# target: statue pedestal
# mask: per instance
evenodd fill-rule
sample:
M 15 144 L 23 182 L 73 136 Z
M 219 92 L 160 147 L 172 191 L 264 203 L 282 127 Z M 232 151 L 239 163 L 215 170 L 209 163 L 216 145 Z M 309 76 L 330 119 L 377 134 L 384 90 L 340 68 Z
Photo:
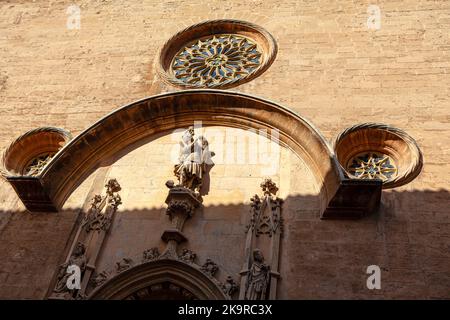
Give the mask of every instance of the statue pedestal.
M 188 240 L 182 232 L 185 221 L 189 218 L 192 217 L 195 211 L 201 204 L 201 199 L 192 191 L 184 187 L 172 187 L 170 190 L 165 202 L 168 206 L 166 211 L 169 216 L 172 223 L 172 227 L 165 230 L 161 236 L 162 240 L 168 244 L 161 256 L 167 258 L 176 258 L 177 256 L 176 249 L 177 245 Z

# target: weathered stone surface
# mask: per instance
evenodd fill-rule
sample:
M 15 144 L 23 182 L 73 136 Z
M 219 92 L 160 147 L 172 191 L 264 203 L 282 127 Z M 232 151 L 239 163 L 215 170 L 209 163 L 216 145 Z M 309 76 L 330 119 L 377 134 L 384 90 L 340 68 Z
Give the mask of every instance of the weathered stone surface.
M 424 169 L 414 181 L 397 189 L 382 191 L 380 211 L 357 221 L 319 220 L 324 198 L 311 168 L 289 150 L 282 147 L 279 170 L 270 175 L 279 186 L 284 209 L 285 229 L 281 241 L 278 298 L 365 298 L 450 298 L 450 220 L 449 199 L 450 139 L 447 133 L 449 125 L 450 77 L 449 9 L 446 2 L 384 1 L 379 3 L 382 17 L 380 30 L 368 30 L 367 2 L 255 1 L 200 1 L 119 3 L 108 1 L 83 2 L 81 6 L 81 30 L 66 29 L 66 4 L 14 1 L 0 4 L 0 109 L 0 149 L 6 148 L 11 141 L 24 132 L 42 126 L 51 125 L 69 130 L 74 136 L 117 107 L 147 96 L 178 89 L 160 81 L 154 67 L 158 48 L 177 31 L 196 22 L 219 17 L 244 19 L 262 26 L 274 36 L 279 48 L 276 60 L 261 76 L 232 90 L 266 98 L 285 105 L 312 121 L 329 141 L 345 128 L 361 122 L 383 122 L 403 129 L 416 139 L 424 155 Z M 166 156 L 177 140 L 161 134 L 103 161 L 102 166 L 74 191 L 59 213 L 32 214 L 26 211 L 9 183 L 0 180 L 0 298 L 46 298 L 57 268 L 66 257 L 79 211 L 86 209 L 92 196 L 102 190 L 107 177 L 116 177 L 122 185 L 122 203 L 96 266 L 98 271 L 106 270 L 125 257 L 135 256 L 152 247 L 165 248 L 160 231 L 170 227 L 164 204 L 167 194 L 165 181 L 172 178 L 173 163 L 169 163 Z M 244 247 L 244 227 L 248 221 L 249 199 L 257 192 L 263 177 L 261 166 L 252 164 L 220 164 L 214 159 L 216 165 L 211 169 L 209 190 L 202 207 L 183 229 L 189 247 L 197 253 L 201 262 L 210 257 L 220 268 L 220 281 L 225 282 L 227 273 L 236 279 L 241 267 Z M 381 290 L 368 290 L 366 268 L 373 263 L 381 267 Z M 219 143 L 208 139 L 215 153 Z

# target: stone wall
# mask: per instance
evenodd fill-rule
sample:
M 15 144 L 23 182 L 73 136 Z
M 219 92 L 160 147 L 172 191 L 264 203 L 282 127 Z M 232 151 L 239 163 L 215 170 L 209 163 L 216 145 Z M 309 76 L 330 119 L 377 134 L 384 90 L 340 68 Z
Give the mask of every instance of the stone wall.
M 449 125 L 450 7 L 448 1 L 311 1 L 168 1 L 78 1 L 81 11 L 81 30 L 66 29 L 68 1 L 29 2 L 17 0 L 0 3 L 0 148 L 25 131 L 41 126 L 65 127 L 75 135 L 117 107 L 146 96 L 178 89 L 161 82 L 154 70 L 158 48 L 178 30 L 206 19 L 233 18 L 250 21 L 267 29 L 275 38 L 279 47 L 277 58 L 266 72 L 251 82 L 232 89 L 272 100 L 291 108 L 312 121 L 330 141 L 340 131 L 356 123 L 372 121 L 386 123 L 403 129 L 416 139 L 424 155 L 424 167 L 420 176 L 404 187 L 383 191 L 382 206 L 377 214 L 358 221 L 322 221 L 318 219 L 315 188 L 308 173 L 294 168 L 302 163 L 302 159 L 293 159 L 290 173 L 284 172 L 280 184 L 289 176 L 292 180 L 282 197 L 290 198 L 285 215 L 290 219 L 282 243 L 281 273 L 290 277 L 280 282 L 279 298 L 450 298 L 450 234 L 449 185 L 450 151 L 447 133 Z M 127 201 L 117 222 L 134 229 L 146 219 L 165 222 L 162 201 L 167 190 L 135 172 L 145 169 L 145 161 L 158 160 L 132 152 L 111 167 L 94 174 L 77 189 L 60 213 L 28 213 L 6 181 L 0 184 L 0 298 L 44 298 L 56 267 L 64 259 L 73 226 L 81 209 L 109 174 L 127 177 L 123 182 Z M 212 172 L 215 186 L 227 186 L 220 195 L 212 191 L 206 197 L 211 213 L 221 224 L 199 219 L 186 229 L 195 235 L 194 226 L 203 230 L 206 238 L 199 237 L 196 244 L 207 252 L 213 253 L 205 241 L 217 241 L 215 236 L 234 238 L 229 245 L 238 244 L 246 202 L 258 187 L 259 177 L 244 178 L 245 170 L 230 166 L 217 166 Z M 365 285 L 367 265 L 376 264 L 382 268 L 382 290 L 368 290 Z M 367 7 L 376 3 L 381 9 L 381 29 L 367 29 Z M 236 191 L 231 173 L 244 180 L 245 192 Z M 159 172 L 162 182 L 171 171 L 168 166 Z M 229 199 L 228 203 L 219 203 L 222 197 Z M 226 224 L 228 217 L 234 217 L 233 223 Z M 132 189 L 125 187 L 138 179 Z M 286 151 L 284 157 L 294 156 Z

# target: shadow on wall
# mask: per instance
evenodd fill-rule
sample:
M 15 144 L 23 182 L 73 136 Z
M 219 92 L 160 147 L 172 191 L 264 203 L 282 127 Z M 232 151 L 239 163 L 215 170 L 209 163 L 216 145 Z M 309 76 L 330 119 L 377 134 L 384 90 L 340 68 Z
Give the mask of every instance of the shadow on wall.
M 293 196 L 285 200 L 283 215 L 285 222 L 281 248 L 280 270 L 282 277 L 278 289 L 278 298 L 283 299 L 296 299 L 331 298 L 336 299 L 365 298 L 369 299 L 388 298 L 435 298 L 450 299 L 450 195 L 448 191 L 383 191 L 381 207 L 377 213 L 358 220 L 319 220 L 319 210 L 305 209 L 301 204 L 317 201 L 315 196 Z M 79 208 L 58 213 L 0 212 L 0 299 L 41 299 L 45 297 L 57 267 L 63 261 L 80 215 Z M 185 232 L 190 241 L 185 245 L 198 253 L 200 258 L 210 257 L 237 279 L 242 264 L 244 235 L 244 227 L 249 217 L 249 206 L 245 204 L 207 207 L 186 223 Z M 127 235 L 127 225 L 136 228 L 154 225 L 162 226 L 169 221 L 163 209 L 151 209 L 124 211 L 119 209 L 111 234 L 117 231 Z M 147 232 L 137 232 L 128 236 L 128 241 L 136 243 L 132 248 L 122 247 L 120 237 L 116 239 L 114 245 L 120 254 L 137 254 L 147 248 L 164 245 L 159 239 L 160 234 L 151 235 Z M 381 269 L 381 290 L 370 290 L 366 288 L 367 270 L 368 265 L 378 265 Z M 105 261 L 114 254 L 103 252 L 102 256 Z M 240 249 L 228 250 L 237 243 Z M 111 265 L 116 261 L 102 262 Z M 107 244 L 103 250 L 109 250 Z

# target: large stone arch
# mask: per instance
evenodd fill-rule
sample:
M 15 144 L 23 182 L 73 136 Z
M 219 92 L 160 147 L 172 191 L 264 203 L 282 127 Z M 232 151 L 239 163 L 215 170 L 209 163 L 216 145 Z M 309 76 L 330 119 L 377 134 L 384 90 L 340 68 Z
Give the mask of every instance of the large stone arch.
M 197 299 L 206 300 L 225 300 L 230 299 L 227 295 L 223 293 L 217 280 L 211 278 L 206 275 L 197 268 L 183 261 L 168 259 L 162 259 L 149 262 L 136 266 L 125 271 L 112 278 L 91 293 L 88 298 L 91 299 L 112 299 L 119 300 L 124 299 L 141 290 L 164 282 L 170 282 L 192 293 Z
M 333 151 L 321 134 L 311 123 L 292 110 L 267 100 L 249 95 L 235 92 L 203 89 L 179 91 L 152 96 L 129 104 L 117 109 L 99 120 L 65 145 L 52 159 L 37 177 L 8 177 L 29 211 L 56 211 L 60 209 L 68 197 L 85 178 L 108 159 L 150 137 L 182 127 L 190 126 L 196 121 L 202 121 L 203 126 L 216 125 L 246 129 L 278 129 L 280 144 L 290 149 L 307 163 L 321 190 L 322 204 L 321 211 L 323 217 L 331 217 L 338 216 L 343 207 L 347 211 L 346 216 L 359 216 L 370 211 L 367 206 L 372 206 L 378 200 L 367 199 L 367 189 L 361 189 L 361 185 L 378 189 L 374 196 L 379 198 L 381 185 L 376 181 L 353 181 L 349 184 Z M 363 193 L 355 208 L 347 209 L 355 205 L 355 202 L 344 201 L 349 188 Z

